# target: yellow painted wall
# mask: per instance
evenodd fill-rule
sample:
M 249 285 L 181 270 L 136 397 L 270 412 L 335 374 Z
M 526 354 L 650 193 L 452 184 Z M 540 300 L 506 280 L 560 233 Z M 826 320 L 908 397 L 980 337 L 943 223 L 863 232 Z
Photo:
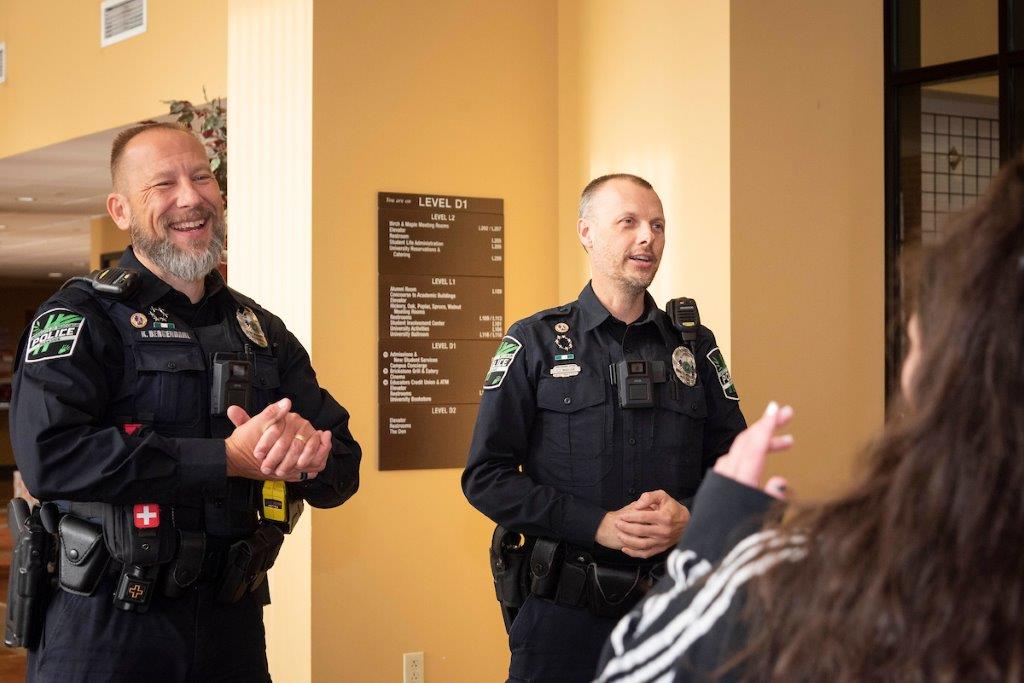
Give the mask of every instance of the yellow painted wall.
M 120 229 L 108 216 L 95 218 L 90 220 L 90 269 L 96 269 L 100 267 L 100 258 L 104 253 L 121 252 L 130 244 L 129 232 Z
M 485 4 L 468 0 L 338 2 L 321 0 L 314 7 L 313 359 L 322 383 L 344 399 L 353 416 L 352 429 L 364 448 L 361 491 L 339 510 L 313 511 L 313 681 L 400 681 L 402 652 L 424 651 L 427 681 L 502 681 L 507 667 L 506 641 L 489 574 L 486 553 L 493 525 L 466 503 L 459 486 L 460 470 L 378 472 L 377 467 L 377 258 L 377 191 L 394 191 L 504 197 L 506 226 L 506 315 L 509 322 L 557 303 L 557 74 L 556 4 L 545 0 Z
M 99 0 L 50 0 L 43 2 L 0 0 L 0 41 L 7 42 L 7 81 L 0 86 L 0 158 L 10 155 L 166 113 L 165 99 L 190 99 L 201 102 L 203 85 L 211 98 L 226 93 L 227 0 L 151 0 L 148 4 L 148 33 L 100 49 Z
M 667 219 L 666 248 L 661 267 L 651 290 L 659 305 L 676 296 L 696 297 L 704 323 L 713 329 L 727 356 L 730 348 L 729 141 L 729 3 L 700 0 L 646 0 L 625 3 L 614 0 L 563 0 L 559 4 L 559 242 L 561 246 L 559 293 L 563 301 L 575 298 L 588 276 L 586 257 L 574 233 L 579 193 L 590 179 L 609 172 L 631 172 L 650 180 L 662 199 Z
M 797 414 L 793 428 L 797 444 L 791 453 L 774 457 L 773 469 L 790 477 L 797 492 L 816 497 L 847 480 L 856 450 L 883 421 L 884 385 L 884 241 L 882 3 L 811 2 L 804 0 L 780 0 L 769 3 L 735 0 L 731 16 L 731 202 L 733 371 L 748 417 L 758 415 L 770 398 L 793 403 Z

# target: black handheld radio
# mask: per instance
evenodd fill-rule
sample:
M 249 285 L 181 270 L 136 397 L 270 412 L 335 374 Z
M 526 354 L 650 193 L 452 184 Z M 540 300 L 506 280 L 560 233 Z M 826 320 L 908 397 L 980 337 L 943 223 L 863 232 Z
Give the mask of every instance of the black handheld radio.
M 665 311 L 675 327 L 681 331 L 683 342 L 691 346 L 697 337 L 697 331 L 700 325 L 700 318 L 698 308 L 694 299 L 682 297 L 669 300 L 666 305 Z

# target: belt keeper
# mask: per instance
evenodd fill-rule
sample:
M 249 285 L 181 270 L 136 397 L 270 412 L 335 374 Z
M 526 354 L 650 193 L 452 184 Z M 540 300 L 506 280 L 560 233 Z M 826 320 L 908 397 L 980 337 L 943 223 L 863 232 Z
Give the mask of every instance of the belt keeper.
M 206 538 L 203 532 L 179 530 L 179 552 L 178 556 L 172 565 L 172 574 L 175 584 L 183 588 L 189 586 L 197 580 L 202 569 L 206 547 Z
M 177 530 L 179 543 L 177 555 L 167 566 L 162 578 L 162 586 L 164 595 L 171 598 L 176 598 L 181 596 L 186 588 L 193 584 L 199 577 L 203 567 L 206 544 L 206 538 L 204 532 Z

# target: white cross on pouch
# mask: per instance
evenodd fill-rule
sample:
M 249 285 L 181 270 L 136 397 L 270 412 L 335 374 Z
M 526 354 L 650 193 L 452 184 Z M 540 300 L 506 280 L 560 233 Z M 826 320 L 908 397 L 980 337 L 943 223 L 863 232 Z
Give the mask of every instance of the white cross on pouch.
M 150 526 L 151 521 L 159 515 L 155 512 L 151 511 L 148 505 L 144 505 L 141 511 L 136 514 L 136 516 L 141 522 L 142 526 Z

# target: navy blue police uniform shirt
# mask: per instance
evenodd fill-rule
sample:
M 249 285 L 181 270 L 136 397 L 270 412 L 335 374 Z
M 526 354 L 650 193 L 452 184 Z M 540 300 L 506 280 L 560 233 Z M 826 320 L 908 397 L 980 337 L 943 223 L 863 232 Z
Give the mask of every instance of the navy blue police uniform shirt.
M 203 336 L 240 351 L 244 341 L 235 318 L 242 302 L 254 312 L 267 339 L 266 349 L 254 346 L 255 410 L 288 396 L 295 410 L 318 428 L 332 431 L 333 445 L 325 470 L 311 481 L 287 485 L 317 508 L 341 504 L 357 490 L 361 449 L 348 429 L 349 415 L 318 383 L 307 352 L 280 319 L 227 287 L 217 270 L 207 276 L 204 296 L 196 305 L 143 267 L 129 246 L 119 266 L 141 272 L 141 285 L 118 303 L 72 285 L 57 292 L 38 309 L 36 321 L 23 339 L 16 363 L 10 419 L 15 458 L 30 491 L 41 499 L 120 503 L 151 502 L 173 504 L 193 504 L 226 496 L 229 490 L 224 439 L 233 428 L 225 417 L 210 417 L 211 361 Z M 134 330 L 111 319 L 137 310 L 136 324 L 146 320 L 143 330 Z M 157 343 L 124 342 L 122 333 L 149 337 Z
M 613 317 L 601 303 L 588 282 L 576 302 L 538 313 L 512 325 L 503 339 L 487 376 L 462 485 L 468 500 L 485 515 L 511 531 L 556 539 L 593 551 L 597 558 L 629 564 L 636 560 L 595 543 L 595 534 L 605 514 L 636 500 L 643 492 L 661 489 L 688 506 L 706 472 L 746 426 L 733 382 L 711 331 L 702 325 L 695 340 L 696 380 L 690 387 L 673 370 L 673 352 L 683 344 L 680 333 L 647 293 L 643 315 L 629 326 Z M 667 380 L 654 386 L 654 407 L 622 409 L 608 367 L 624 360 L 664 361 Z

